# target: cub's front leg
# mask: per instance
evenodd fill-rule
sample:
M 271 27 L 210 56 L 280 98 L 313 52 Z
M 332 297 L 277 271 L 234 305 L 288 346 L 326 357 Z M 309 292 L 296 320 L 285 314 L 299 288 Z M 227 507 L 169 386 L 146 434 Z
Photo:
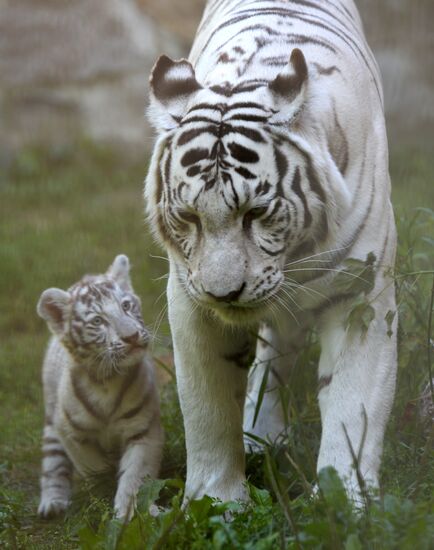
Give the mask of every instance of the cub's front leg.
M 187 474 L 185 499 L 198 498 L 206 494 L 224 501 L 248 499 L 245 484 L 245 460 L 243 444 L 242 420 L 247 378 L 247 370 L 242 359 L 249 355 L 250 340 L 247 331 L 232 327 L 226 327 L 206 312 L 196 306 L 186 294 L 172 270 L 168 286 L 169 319 L 173 338 L 177 381 L 181 407 L 184 419 L 187 455 Z
M 114 503 L 115 512 L 117 517 L 123 519 L 130 520 L 133 516 L 136 505 L 136 498 L 140 487 L 146 477 L 155 478 L 158 476 L 163 444 L 163 436 L 160 424 L 158 410 L 150 420 L 148 425 L 143 428 L 138 427 L 136 432 L 127 437 L 125 443 L 125 448 L 120 461 L 118 475 L 118 486 Z

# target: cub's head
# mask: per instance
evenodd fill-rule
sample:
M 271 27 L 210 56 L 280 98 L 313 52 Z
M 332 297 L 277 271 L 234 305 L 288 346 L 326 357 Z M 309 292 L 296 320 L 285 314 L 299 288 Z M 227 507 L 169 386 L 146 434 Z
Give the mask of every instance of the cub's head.
M 150 79 L 151 97 L 150 116 L 160 135 L 156 145 L 146 184 L 147 207 L 152 227 L 175 264 L 178 278 L 192 299 L 216 311 L 223 320 L 230 322 L 247 322 L 263 315 L 282 290 L 285 263 L 290 256 L 294 257 L 313 252 L 315 246 L 326 241 L 330 231 L 329 214 L 333 211 L 335 198 L 328 200 L 324 182 L 331 178 L 307 144 L 294 129 L 306 102 L 308 91 L 308 68 L 302 52 L 296 48 L 283 71 L 269 81 L 248 80 L 236 85 L 206 86 L 197 82 L 193 66 L 186 60 L 174 62 L 164 55 L 157 61 Z
M 63 343 L 77 363 L 93 370 L 95 376 L 104 378 L 136 363 L 144 356 L 149 339 L 149 334 L 143 323 L 139 298 L 135 295 L 130 282 L 129 271 L 130 267 L 128 258 L 124 255 L 118 255 L 105 274 L 85 277 L 66 291 L 55 288 L 46 289 L 40 297 L 37 307 L 37 312 L 47 323 L 50 329 Z

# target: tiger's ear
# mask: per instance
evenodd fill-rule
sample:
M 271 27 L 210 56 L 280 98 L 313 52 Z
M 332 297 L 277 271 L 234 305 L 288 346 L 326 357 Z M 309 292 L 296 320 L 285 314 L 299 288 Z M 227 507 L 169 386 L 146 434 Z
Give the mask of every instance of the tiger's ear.
M 62 334 L 65 328 L 66 319 L 70 308 L 71 297 L 69 293 L 57 288 L 51 288 L 46 290 L 42 293 L 37 305 L 37 314 L 46 321 L 53 334 Z
M 150 100 L 149 117 L 152 125 L 159 131 L 169 130 L 176 127 L 186 111 L 187 104 L 192 96 L 203 87 L 196 80 L 194 69 L 190 63 L 185 58 L 175 62 L 166 55 L 162 55 L 156 62 L 151 72 L 150 81 Z
M 270 120 L 271 123 L 280 123 L 291 122 L 301 109 L 307 97 L 308 70 L 305 58 L 301 50 L 295 47 L 292 52 L 288 63 L 284 70 L 269 84 L 269 89 L 273 96 L 277 112 Z
M 130 291 L 132 289 L 130 277 L 129 273 L 130 271 L 130 265 L 128 257 L 123 254 L 119 254 L 115 259 L 112 264 L 109 268 L 105 274 L 115 280 L 118 285 L 124 290 Z

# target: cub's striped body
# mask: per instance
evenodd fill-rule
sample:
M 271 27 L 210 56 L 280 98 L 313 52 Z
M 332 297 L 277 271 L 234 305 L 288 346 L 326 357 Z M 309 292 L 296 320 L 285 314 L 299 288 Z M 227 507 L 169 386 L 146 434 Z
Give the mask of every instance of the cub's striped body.
M 44 362 L 43 375 L 46 416 L 43 439 L 43 456 L 39 513 L 45 518 L 65 511 L 70 498 L 72 475 L 74 469 L 81 477 L 113 469 L 118 469 L 118 487 L 115 499 L 115 509 L 118 517 L 128 517 L 133 513 L 136 494 L 145 476 L 155 477 L 158 473 L 161 457 L 163 437 L 152 363 L 145 353 L 149 335 L 142 321 L 139 298 L 134 294 L 129 278 L 129 263 L 127 257 L 122 255 L 117 257 L 106 275 L 85 277 L 66 292 L 56 289 L 48 289 L 42 295 L 38 305 L 38 312 L 47 322 L 53 334 Z
M 396 364 L 396 338 L 387 336 L 386 312 L 395 310 L 394 289 L 390 271 L 394 262 L 396 235 L 391 203 L 382 91 L 377 65 L 365 41 L 359 16 L 352 0 L 247 1 L 209 1 L 188 60 L 174 62 L 162 55 L 151 74 L 150 117 L 159 133 L 146 185 L 147 207 L 153 229 L 168 252 L 171 267 L 168 291 L 178 382 L 186 429 L 188 462 L 187 495 L 206 492 L 221 498 L 244 498 L 244 457 L 242 449 L 242 420 L 246 431 L 275 440 L 283 431 L 285 413 L 279 403 L 279 386 L 286 383 L 306 327 L 317 325 L 323 349 L 319 367 L 319 399 L 324 427 L 317 468 L 334 464 L 352 492 L 358 489 L 343 424 L 356 448 L 363 433 L 363 409 L 369 424 L 362 471 L 368 482 L 376 486 L 384 429 L 393 396 Z M 367 297 L 376 314 L 366 334 L 357 329 L 347 330 L 347 317 L 356 293 L 340 283 L 347 259 L 374 262 L 375 279 Z M 261 323 L 256 359 L 245 402 L 246 373 L 243 369 L 252 351 L 251 325 Z M 258 393 L 265 371 L 269 371 L 265 396 L 256 424 L 252 425 Z

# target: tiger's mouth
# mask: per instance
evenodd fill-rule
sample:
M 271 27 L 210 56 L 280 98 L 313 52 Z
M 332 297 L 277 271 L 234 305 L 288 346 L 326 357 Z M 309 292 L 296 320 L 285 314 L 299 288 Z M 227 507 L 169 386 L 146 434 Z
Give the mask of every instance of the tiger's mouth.
M 147 344 L 137 343 L 137 344 L 125 346 L 123 349 L 109 352 L 105 363 L 105 368 L 107 372 L 113 371 L 118 373 L 124 369 L 127 368 L 141 360 L 145 355 L 147 348 Z
M 265 302 L 263 300 L 262 302 L 249 304 L 250 303 L 242 304 L 213 305 L 207 304 L 207 305 L 216 316 L 226 324 L 247 325 L 255 325 L 262 320 L 268 315 L 268 308 Z
M 279 293 L 281 285 L 281 279 L 264 295 L 259 298 L 248 301 L 238 300 L 231 301 L 213 300 L 205 293 L 201 293 L 191 281 L 189 285 L 186 285 L 186 290 L 193 302 L 199 305 L 206 310 L 212 315 L 227 324 L 240 325 L 254 325 L 263 320 L 270 317 L 272 312 L 271 308 Z

